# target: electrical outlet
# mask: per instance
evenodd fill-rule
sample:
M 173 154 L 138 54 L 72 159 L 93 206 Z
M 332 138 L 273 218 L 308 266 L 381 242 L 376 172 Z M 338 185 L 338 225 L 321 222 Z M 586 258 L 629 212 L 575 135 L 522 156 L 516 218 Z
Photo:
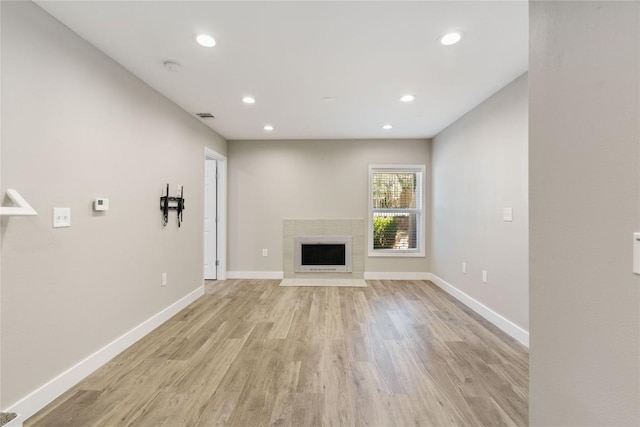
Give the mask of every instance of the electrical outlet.
M 466 262 L 463 262 L 462 265 L 462 271 L 465 275 L 467 272 L 467 266 Z
M 166 286 L 167 284 L 167 274 L 166 272 L 161 274 L 161 286 Z
M 482 281 L 483 283 L 487 283 L 488 278 L 488 274 L 486 270 L 482 270 Z
M 505 207 L 504 209 L 503 207 L 503 220 L 506 222 L 512 222 L 513 220 L 513 208 L 509 207 Z
M 263 250 L 262 248 L 262 255 L 263 257 L 267 257 L 268 255 L 268 249 L 264 248 Z

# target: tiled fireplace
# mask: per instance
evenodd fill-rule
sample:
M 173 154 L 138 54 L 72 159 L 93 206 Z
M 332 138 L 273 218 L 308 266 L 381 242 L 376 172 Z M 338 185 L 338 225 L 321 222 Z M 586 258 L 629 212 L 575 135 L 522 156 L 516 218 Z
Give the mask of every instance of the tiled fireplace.
M 364 232 L 365 223 L 363 219 L 284 219 L 283 224 L 283 270 L 285 278 L 335 278 L 362 279 L 364 275 L 364 255 L 365 251 Z M 303 244 L 318 245 L 317 249 L 310 247 L 305 262 L 302 258 L 304 253 L 302 249 Z M 323 261 L 326 257 L 336 261 Z M 300 264 L 307 264 L 306 268 Z M 345 251 L 343 255 L 340 251 Z M 344 256 L 344 261 L 340 256 Z

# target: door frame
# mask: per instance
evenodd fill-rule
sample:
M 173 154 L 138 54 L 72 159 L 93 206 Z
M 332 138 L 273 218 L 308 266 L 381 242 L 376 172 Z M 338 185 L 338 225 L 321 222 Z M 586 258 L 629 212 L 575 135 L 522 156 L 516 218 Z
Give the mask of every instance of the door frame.
M 216 160 L 218 179 L 216 180 L 217 186 L 216 191 L 217 199 L 216 244 L 216 252 L 218 264 L 216 267 L 216 280 L 226 280 L 227 241 L 226 237 L 227 233 L 227 162 L 227 157 L 207 147 L 204 148 L 203 172 L 203 183 L 206 178 L 204 175 L 204 168 L 207 160 Z M 203 228 L 203 268 L 202 273 L 204 282 L 205 273 L 204 270 L 204 253 L 205 249 L 204 232 Z M 206 195 L 204 195 L 203 212 L 203 225 L 204 227 L 204 210 L 206 203 Z

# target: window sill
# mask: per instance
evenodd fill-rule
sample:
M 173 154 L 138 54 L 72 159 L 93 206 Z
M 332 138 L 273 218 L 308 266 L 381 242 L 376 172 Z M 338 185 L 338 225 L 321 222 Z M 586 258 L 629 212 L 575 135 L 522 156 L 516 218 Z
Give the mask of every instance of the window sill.
M 381 250 L 373 251 L 369 250 L 368 257 L 398 257 L 417 258 L 421 257 L 423 258 L 427 256 L 424 251 L 413 252 L 393 251 L 394 250 L 387 251 Z

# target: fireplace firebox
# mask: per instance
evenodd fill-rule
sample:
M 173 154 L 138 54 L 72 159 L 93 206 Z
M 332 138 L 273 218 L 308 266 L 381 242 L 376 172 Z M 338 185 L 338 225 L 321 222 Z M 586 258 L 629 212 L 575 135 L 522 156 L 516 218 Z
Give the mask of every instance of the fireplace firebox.
M 302 236 L 295 238 L 294 257 L 295 262 L 294 267 L 295 272 L 352 272 L 352 236 Z

